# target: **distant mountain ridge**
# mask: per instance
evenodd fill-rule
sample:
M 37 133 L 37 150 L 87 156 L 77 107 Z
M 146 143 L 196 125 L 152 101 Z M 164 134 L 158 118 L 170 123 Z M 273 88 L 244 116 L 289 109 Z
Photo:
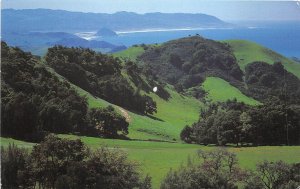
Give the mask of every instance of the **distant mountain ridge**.
M 123 30 L 159 28 L 182 28 L 205 27 L 230 27 L 232 25 L 221 20 L 213 16 L 204 14 L 173 13 L 152 13 L 140 14 L 129 12 L 118 12 L 113 14 L 101 13 L 93 13 L 71 12 L 63 10 L 37 9 L 25 9 L 21 10 L 9 9 L 2 9 L 2 27 L 7 31 L 62 31 L 76 31 L 99 30 L 99 28 L 107 28 L 114 31 Z
M 9 44 L 13 46 L 17 46 L 26 51 L 31 51 L 35 55 L 44 56 L 48 48 L 56 45 L 60 45 L 68 47 L 76 47 L 91 48 L 98 51 L 107 52 L 114 52 L 126 49 L 126 47 L 122 45 L 115 45 L 102 40 L 101 41 L 91 40 L 87 40 L 79 37 L 73 34 L 64 32 L 26 32 L 22 33 L 16 32 L 2 31 L 2 40 Z

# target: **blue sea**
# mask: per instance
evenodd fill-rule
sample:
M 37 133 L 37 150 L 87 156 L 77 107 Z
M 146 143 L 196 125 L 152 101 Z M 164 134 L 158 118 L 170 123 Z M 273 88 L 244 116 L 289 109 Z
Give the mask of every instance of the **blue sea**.
M 109 37 L 103 38 L 99 37 L 94 39 L 98 40 L 104 40 L 110 42 L 114 44 L 121 44 L 129 47 L 135 44 L 140 44 L 144 43 L 147 44 L 162 43 L 171 40 L 198 34 L 206 38 L 217 40 L 240 39 L 253 41 L 267 47 L 288 57 L 300 57 L 300 22 L 293 22 L 271 23 L 240 23 L 239 27 L 233 28 L 224 28 L 218 29 L 214 28 L 206 29 L 191 29 L 175 30 L 157 31 L 153 30 L 135 31 L 127 31 L 119 32 L 119 36 L 115 37 Z

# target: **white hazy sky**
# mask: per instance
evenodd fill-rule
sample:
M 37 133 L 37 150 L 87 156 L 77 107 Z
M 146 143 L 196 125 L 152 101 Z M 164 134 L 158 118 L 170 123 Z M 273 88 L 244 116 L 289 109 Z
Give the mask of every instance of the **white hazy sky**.
M 300 20 L 300 0 L 294 1 L 245 1 L 223 0 L 219 1 L 209 0 L 2 0 L 2 8 L 27 9 L 43 8 L 85 12 L 108 13 L 112 13 L 120 11 L 127 11 L 140 13 L 155 12 L 159 12 L 172 13 L 176 12 L 191 13 L 204 13 L 216 16 L 224 20 Z

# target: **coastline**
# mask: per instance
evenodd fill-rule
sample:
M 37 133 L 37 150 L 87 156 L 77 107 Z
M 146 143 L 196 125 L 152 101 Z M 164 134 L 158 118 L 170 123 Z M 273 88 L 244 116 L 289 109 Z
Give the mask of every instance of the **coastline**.
M 223 29 L 235 29 L 231 27 L 202 27 L 200 28 L 173 28 L 169 29 L 165 28 L 156 28 L 146 29 L 136 30 L 114 31 L 118 34 L 125 34 L 136 33 L 140 33 L 157 32 L 162 32 L 179 31 L 185 31 L 202 30 L 206 30 Z

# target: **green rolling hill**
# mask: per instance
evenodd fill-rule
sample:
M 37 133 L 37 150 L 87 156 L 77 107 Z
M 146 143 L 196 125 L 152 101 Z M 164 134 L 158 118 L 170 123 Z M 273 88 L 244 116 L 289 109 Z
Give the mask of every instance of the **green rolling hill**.
M 243 102 L 250 105 L 257 105 L 261 103 L 252 98 L 245 95 L 238 89 L 226 81 L 220 78 L 216 77 L 208 77 L 204 82 L 202 85 L 203 89 L 208 93 L 207 98 L 208 99 L 214 102 L 225 102 L 226 100 L 236 98 L 238 102 Z
M 57 73 L 51 68 L 47 67 L 49 71 L 53 73 L 61 79 L 69 83 L 72 87 L 76 89 L 79 94 L 87 98 L 89 108 L 106 107 L 110 105 L 114 106 L 119 113 L 124 115 L 125 113 L 129 120 L 129 133 L 128 137 L 135 140 L 147 140 L 170 141 L 179 141 L 179 135 L 181 131 L 185 125 L 189 125 L 197 121 L 199 117 L 200 108 L 205 105 L 193 97 L 184 96 L 176 92 L 171 85 L 165 87 L 171 96 L 168 101 L 161 98 L 153 92 L 150 93 L 150 96 L 156 101 L 157 105 L 157 112 L 151 117 L 146 116 L 138 114 L 128 110 L 126 110 L 116 105 L 110 103 L 100 98 L 95 97 L 88 92 L 77 86 L 69 82 L 62 76 Z
M 69 135 L 60 135 L 61 137 L 72 138 L 79 138 L 86 144 L 93 149 L 97 148 L 103 145 L 110 147 L 118 147 L 127 152 L 131 160 L 135 161 L 140 164 L 141 170 L 145 175 L 149 173 L 152 178 L 153 188 L 159 188 L 161 180 L 171 168 L 175 169 L 186 162 L 187 158 L 195 156 L 198 149 L 211 150 L 216 146 L 203 146 L 191 144 L 183 144 L 180 140 L 180 133 L 185 125 L 190 125 L 198 120 L 201 108 L 205 107 L 205 104 L 193 97 L 184 95 L 177 92 L 172 85 L 167 84 L 165 88 L 170 95 L 168 100 L 161 99 L 155 92 L 148 93 L 157 104 L 157 112 L 151 116 L 141 115 L 118 106 L 96 97 L 76 85 L 70 83 L 77 91 L 82 96 L 87 98 L 89 108 L 102 107 L 113 105 L 118 112 L 125 116 L 129 124 L 129 133 L 128 137 L 132 140 L 121 140 Z M 233 52 L 237 59 L 240 67 L 243 71 L 246 65 L 254 61 L 264 61 L 271 64 L 275 61 L 279 61 L 283 62 L 286 69 L 300 78 L 300 65 L 282 56 L 259 45 L 251 42 L 239 40 L 225 41 L 232 46 Z M 287 146 L 281 147 L 271 146 L 264 146 L 262 147 L 250 147 L 238 148 L 228 147 L 230 151 L 237 153 L 241 166 L 248 168 L 254 168 L 257 162 L 265 159 L 272 160 L 284 160 L 290 163 L 299 161 L 300 155 L 299 146 Z M 260 102 L 244 94 L 238 89 L 225 80 L 215 76 L 206 78 L 201 86 L 207 93 L 205 99 L 214 102 L 223 102 L 229 99 L 235 98 L 239 101 L 251 105 L 258 105 Z M 125 59 L 136 60 L 138 56 L 142 55 L 145 51 L 141 46 L 131 47 L 123 51 L 113 54 L 113 56 Z M 19 146 L 27 148 L 31 148 L 34 144 L 17 140 L 1 137 L 1 146 L 7 146 L 9 142 L 13 142 Z M 50 68 L 48 69 L 62 80 L 67 80 Z
M 282 62 L 286 70 L 292 73 L 298 77 L 299 79 L 300 77 L 300 64 L 296 63 L 296 62 L 281 55 L 271 50 L 256 43 L 250 41 L 242 40 L 226 40 L 225 42 L 229 44 L 232 48 L 234 54 L 237 59 L 240 66 L 242 70 L 244 70 L 247 64 L 251 63 L 255 61 L 263 61 L 267 63 L 272 64 L 275 62 Z
M 201 108 L 205 107 L 205 104 L 191 96 L 185 96 L 177 92 L 172 85 L 168 85 L 165 87 L 171 96 L 167 101 L 163 99 L 153 92 L 148 93 L 157 103 L 157 113 L 150 117 L 129 111 L 112 104 L 100 98 L 95 97 L 88 92 L 75 85 L 71 84 L 78 91 L 80 95 L 87 97 L 88 103 L 90 108 L 97 107 L 105 107 L 109 105 L 115 106 L 118 111 L 124 115 L 124 111 L 125 111 L 130 123 L 129 128 L 129 133 L 128 137 L 135 140 L 141 140 L 174 141 L 180 142 L 179 135 L 182 129 L 185 125 L 189 125 L 197 121 L 199 117 L 199 113 Z M 201 86 L 207 93 L 205 99 L 213 102 L 223 102 L 229 99 L 235 98 L 239 101 L 251 105 L 255 105 L 262 104 L 258 101 L 245 95 L 237 88 L 233 86 L 228 82 L 223 79 L 216 77 L 207 77 Z M 294 65 L 294 62 L 276 53 L 269 54 L 263 52 L 268 50 L 254 43 L 240 40 L 232 40 L 227 42 L 233 47 L 234 53 L 239 61 L 239 64 L 243 69 L 247 62 L 262 60 L 271 63 L 278 57 L 283 61 L 288 61 L 289 65 Z M 145 50 L 140 46 L 135 46 L 114 54 L 113 56 L 127 59 L 136 60 Z M 128 75 L 124 72 L 125 77 L 129 80 Z M 261 55 L 259 56 L 254 56 L 255 52 Z M 246 54 L 249 50 L 251 51 L 247 57 Z M 295 70 L 298 75 L 300 71 Z M 57 74 L 59 77 L 64 78 L 58 74 Z

